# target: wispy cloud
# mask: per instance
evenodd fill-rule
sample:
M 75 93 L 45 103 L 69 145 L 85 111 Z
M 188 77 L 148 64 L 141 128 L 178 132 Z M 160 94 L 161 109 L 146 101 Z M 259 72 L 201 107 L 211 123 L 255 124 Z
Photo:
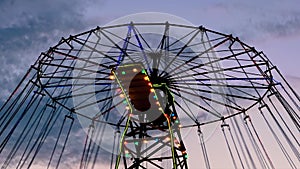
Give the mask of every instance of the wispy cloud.
M 207 21 L 213 25 L 224 31 L 228 33 L 233 33 L 234 36 L 238 36 L 243 39 L 251 40 L 259 38 L 259 39 L 266 38 L 270 36 L 291 36 L 295 33 L 300 32 L 300 11 L 296 1 L 292 0 L 284 1 L 285 2 L 275 0 L 259 1 L 256 0 L 252 1 L 238 1 L 234 0 L 229 2 L 227 1 L 218 1 L 207 6 L 202 10 L 198 10 L 202 15 L 199 16 L 200 18 L 207 17 Z M 208 20 L 212 20 L 211 22 Z
M 20 1 L 16 0 L 4 0 L 0 2 L 0 66 L 0 72 L 2 76 L 0 79 L 1 100 L 7 97 L 21 77 L 25 74 L 25 72 L 29 67 L 37 58 L 40 52 L 47 50 L 51 46 L 55 45 L 62 36 L 67 37 L 71 34 L 74 34 L 86 29 L 85 21 L 83 16 L 88 5 L 92 5 L 92 0 L 88 1 L 76 0 L 72 1 L 48 0 L 44 1 L 34 0 L 29 1 L 29 0 Z
M 278 18 L 271 19 L 264 22 L 258 23 L 257 24 L 258 29 L 260 29 L 263 33 L 276 35 L 277 36 L 290 36 L 294 34 L 295 33 L 299 33 L 300 31 L 300 11 L 296 12 L 292 12 L 288 14 L 284 14 Z

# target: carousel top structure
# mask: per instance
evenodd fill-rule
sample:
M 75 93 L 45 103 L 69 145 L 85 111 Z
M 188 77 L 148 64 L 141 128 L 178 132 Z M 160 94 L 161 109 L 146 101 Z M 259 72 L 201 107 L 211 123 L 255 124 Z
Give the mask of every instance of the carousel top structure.
M 300 98 L 278 70 L 263 53 L 244 43 L 236 37 L 208 29 L 202 26 L 195 26 L 186 20 L 172 15 L 159 13 L 142 13 L 122 17 L 103 26 L 66 38 L 62 38 L 59 43 L 40 55 L 36 62 L 30 68 L 16 89 L 1 108 L 0 130 L 1 156 L 2 168 L 33 168 L 39 165 L 47 167 L 67 167 L 71 156 L 76 159 L 73 166 L 80 168 L 108 167 L 113 168 L 190 168 L 202 165 L 208 168 L 218 167 L 221 162 L 236 168 L 274 168 L 278 166 L 288 166 L 294 169 L 300 163 L 298 134 L 300 129 L 299 105 Z M 74 153 L 79 151 L 81 155 L 74 157 Z M 210 138 L 222 138 L 211 142 Z M 224 145 L 216 150 L 215 145 Z M 81 144 L 83 149 L 78 150 Z M 274 145 L 278 148 L 273 151 Z M 199 157 L 201 151 L 203 158 Z

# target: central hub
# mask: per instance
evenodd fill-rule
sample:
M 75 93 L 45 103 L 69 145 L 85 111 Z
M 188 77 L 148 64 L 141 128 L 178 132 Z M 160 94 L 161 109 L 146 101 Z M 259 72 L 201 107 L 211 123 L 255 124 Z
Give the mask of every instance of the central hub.
M 149 100 L 149 96 L 151 92 L 152 88 L 152 85 L 150 81 L 148 80 L 149 78 L 147 75 L 141 72 L 138 72 L 133 78 L 130 83 L 129 88 L 129 97 L 131 101 L 131 102 L 135 109 L 141 112 L 144 112 L 150 109 L 151 105 Z
M 177 117 L 170 108 L 173 103 L 173 97 L 170 92 L 168 86 L 172 83 L 170 76 L 166 73 L 163 72 L 156 69 L 152 69 L 149 74 L 140 64 L 132 64 L 130 65 L 123 65 L 118 67 L 114 72 L 115 77 L 121 90 L 120 97 L 124 97 L 124 101 L 128 101 L 128 109 L 132 115 L 132 119 L 141 123 L 144 123 L 156 125 L 164 125 L 168 118 L 175 117 L 174 119 L 178 118 Z

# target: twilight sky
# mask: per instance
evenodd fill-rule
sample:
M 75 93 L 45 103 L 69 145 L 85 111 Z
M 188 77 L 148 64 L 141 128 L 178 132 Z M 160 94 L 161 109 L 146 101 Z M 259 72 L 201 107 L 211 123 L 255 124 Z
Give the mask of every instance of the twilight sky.
M 300 10 L 298 0 L 288 0 L 284 1 L 274 0 L 266 0 L 262 2 L 257 0 L 251 1 L 240 1 L 236 0 L 226 1 L 222 0 L 208 1 L 199 1 L 195 0 L 185 1 L 163 0 L 165 1 L 155 0 L 150 1 L 132 0 L 125 1 L 123 0 L 75 0 L 71 1 L 59 0 L 46 0 L 42 1 L 36 0 L 1 0 L 0 5 L 0 72 L 2 76 L 0 77 L 1 102 L 5 99 L 28 68 L 36 59 L 40 52 L 45 51 L 51 46 L 55 45 L 61 37 L 67 37 L 71 34 L 76 34 L 104 24 L 119 17 L 130 14 L 140 12 L 163 12 L 168 13 L 182 17 L 190 21 L 196 25 L 202 25 L 210 29 L 234 35 L 238 37 L 251 46 L 255 46 L 258 51 L 262 50 L 269 58 L 287 77 L 300 78 L 298 65 L 300 61 L 298 50 L 300 42 Z
M 298 0 L 288 0 L 284 1 L 276 0 L 267 0 L 263 1 L 255 0 L 250 1 L 230 0 L 215 0 L 207 1 L 191 0 L 187 1 L 179 0 L 109 0 L 74 0 L 70 1 L 62 0 L 0 0 L 0 71 L 1 75 L 0 82 L 0 106 L 11 92 L 29 67 L 37 58 L 40 53 L 55 45 L 62 37 L 67 37 L 72 34 L 76 34 L 103 25 L 112 20 L 125 15 L 141 12 L 163 12 L 172 14 L 187 19 L 195 25 L 202 25 L 207 28 L 239 37 L 245 43 L 255 47 L 259 51 L 264 51 L 273 64 L 277 65 L 282 72 L 296 89 L 300 94 L 300 77 L 299 70 L 300 56 L 298 51 L 300 46 L 300 5 Z

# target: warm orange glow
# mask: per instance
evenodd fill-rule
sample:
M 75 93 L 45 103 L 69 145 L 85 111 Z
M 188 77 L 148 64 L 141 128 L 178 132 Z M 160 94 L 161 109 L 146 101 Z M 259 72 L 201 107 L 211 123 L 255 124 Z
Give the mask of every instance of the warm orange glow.
M 109 77 L 112 81 L 113 80 L 115 79 L 114 75 L 110 75 Z
M 150 92 L 154 92 L 156 90 L 152 88 L 151 87 Z

